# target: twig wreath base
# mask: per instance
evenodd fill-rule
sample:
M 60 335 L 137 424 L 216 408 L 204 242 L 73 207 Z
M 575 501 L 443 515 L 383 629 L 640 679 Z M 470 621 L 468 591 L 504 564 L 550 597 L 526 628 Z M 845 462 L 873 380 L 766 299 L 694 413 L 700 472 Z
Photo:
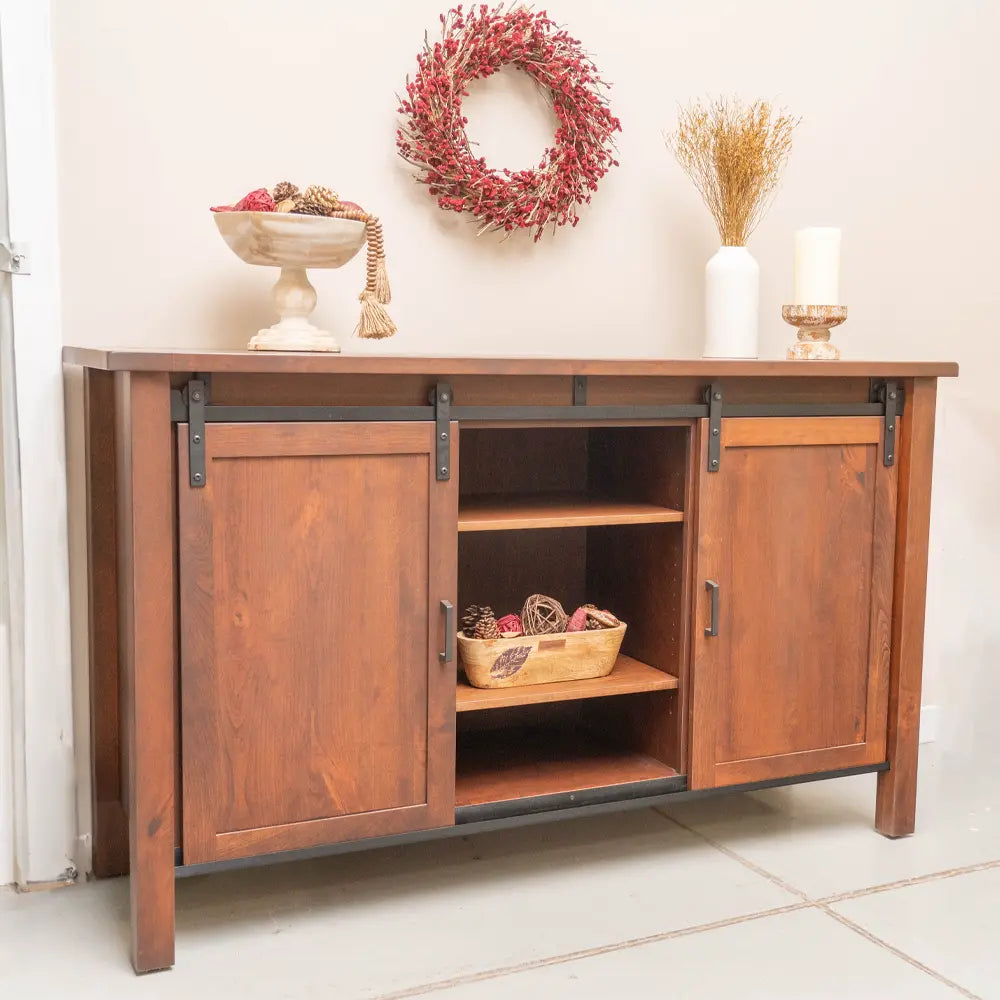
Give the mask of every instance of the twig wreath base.
M 578 43 L 544 13 L 520 6 L 506 11 L 503 4 L 490 9 L 483 3 L 463 12 L 462 4 L 440 16 L 443 37 L 432 45 L 426 40 L 414 79 L 407 78 L 406 97 L 399 100 L 398 153 L 418 170 L 418 181 L 425 184 L 442 209 L 472 214 L 480 223 L 479 232 L 530 229 L 536 242 L 548 226 L 577 225 L 579 206 L 590 201 L 599 181 L 616 162 L 613 136 L 622 126 L 611 113 L 596 66 Z M 493 169 L 473 153 L 461 104 L 471 81 L 488 77 L 507 64 L 527 73 L 549 97 L 558 123 L 553 146 L 546 148 L 537 166 L 526 170 Z

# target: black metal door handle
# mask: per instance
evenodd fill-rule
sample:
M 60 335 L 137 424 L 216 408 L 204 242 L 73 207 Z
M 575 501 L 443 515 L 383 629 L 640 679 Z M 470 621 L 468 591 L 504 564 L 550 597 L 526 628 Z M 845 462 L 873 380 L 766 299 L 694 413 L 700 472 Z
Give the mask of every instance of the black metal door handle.
M 440 603 L 445 613 L 445 638 L 444 651 L 439 653 L 439 658 L 442 663 L 446 663 L 451 662 L 454 658 L 455 626 L 455 608 L 452 602 L 442 599 Z
M 706 637 L 714 637 L 718 636 L 719 610 L 719 594 L 720 588 L 718 582 L 711 580 L 705 580 L 705 589 L 711 594 L 711 623 L 709 627 L 705 628 L 704 633 Z

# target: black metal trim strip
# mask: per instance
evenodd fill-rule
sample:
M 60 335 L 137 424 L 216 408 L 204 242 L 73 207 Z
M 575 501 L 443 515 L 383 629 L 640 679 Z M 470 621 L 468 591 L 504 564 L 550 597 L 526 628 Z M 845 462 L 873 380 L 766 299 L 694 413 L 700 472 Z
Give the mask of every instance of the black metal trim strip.
M 883 416 L 886 407 L 878 403 L 863 403 L 832 402 L 824 403 L 724 403 L 723 410 L 723 417 L 766 417 L 849 416 Z
M 214 423 L 270 422 L 335 422 L 358 421 L 433 421 L 435 417 L 435 406 L 300 406 L 278 405 L 247 406 L 213 405 L 206 411 L 206 421 Z
M 626 405 L 518 406 L 455 406 L 452 410 L 452 418 L 462 421 L 527 421 L 540 420 L 585 421 L 648 419 L 701 418 L 707 415 L 708 409 L 704 404 L 671 404 L 667 405 Z
M 604 786 L 574 791 L 534 796 L 527 798 L 481 804 L 456 808 L 455 823 L 461 825 L 562 810 L 568 808 L 586 807 L 607 803 L 619 803 L 639 799 L 655 798 L 663 795 L 686 791 L 687 779 L 683 774 L 669 777 L 643 780 L 620 785 Z
M 708 404 L 624 405 L 591 405 L 577 403 L 566 406 L 450 406 L 450 419 L 461 421 L 564 421 L 597 422 L 608 420 L 686 419 L 712 418 Z M 395 406 L 237 405 L 208 404 L 204 410 L 207 423 L 374 421 L 432 421 L 437 415 L 436 405 Z M 722 403 L 718 411 L 719 419 L 733 417 L 881 416 L 886 415 L 886 405 L 880 402 L 832 402 L 828 403 Z M 188 420 L 188 407 L 181 392 L 174 390 L 171 394 L 171 421 L 184 422 Z M 900 413 L 904 395 L 898 391 L 896 413 Z
M 585 808 L 592 805 L 667 798 L 673 801 L 684 800 L 731 792 L 744 792 L 890 769 L 887 761 L 876 764 L 849 768 L 714 788 L 693 790 L 688 789 L 686 776 L 680 775 L 674 777 L 592 789 L 582 792 L 562 793 L 456 808 L 456 826 L 549 812 L 556 812 L 577 806 L 573 798 L 586 796 L 593 801 L 579 801 L 578 806 Z M 631 789 L 643 786 L 656 786 L 661 784 L 674 786 L 659 791 L 651 790 L 646 794 L 633 794 Z
M 459 807 L 456 811 L 456 825 L 328 845 L 313 848 L 280 852 L 232 860 L 185 865 L 179 847 L 175 853 L 175 877 L 181 878 L 237 869 L 261 867 L 283 862 L 303 860 L 480 833 L 652 806 L 737 792 L 743 792 L 889 770 L 889 762 L 880 763 L 719 788 L 675 791 L 637 798 L 623 797 L 587 805 L 574 805 L 534 811 L 529 807 L 535 799 L 551 799 L 555 796 L 543 796 L 488 804 L 499 811 L 518 804 L 520 811 L 493 818 L 470 820 L 459 818 L 470 815 L 470 810 L 486 810 L 485 806 Z M 654 779 L 653 783 L 678 780 L 683 784 L 687 783 L 683 775 L 675 779 Z M 629 784 L 609 788 L 624 790 L 627 797 Z M 648 782 L 630 783 L 643 786 Z

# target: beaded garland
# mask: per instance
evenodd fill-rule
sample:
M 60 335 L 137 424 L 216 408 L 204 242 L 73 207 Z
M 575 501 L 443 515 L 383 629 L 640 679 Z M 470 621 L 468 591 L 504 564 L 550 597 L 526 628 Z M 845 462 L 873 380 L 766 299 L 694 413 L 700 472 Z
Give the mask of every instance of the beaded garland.
M 536 242 L 547 226 L 578 225 L 578 207 L 590 201 L 600 179 L 616 164 L 613 134 L 622 130 L 619 119 L 612 115 L 603 90 L 608 86 L 599 76 L 595 65 L 579 43 L 541 11 L 518 6 L 506 11 L 503 4 L 491 9 L 482 3 L 463 12 L 462 4 L 440 16 L 443 37 L 417 56 L 418 70 L 413 79 L 407 78 L 406 97 L 399 100 L 398 154 L 419 170 L 418 181 L 425 184 L 442 209 L 470 213 L 480 222 L 479 232 L 530 229 Z M 559 124 L 552 147 L 546 148 L 537 166 L 526 170 L 494 169 L 474 154 L 465 130 L 462 101 L 470 81 L 488 77 L 507 63 L 530 75 L 548 95 Z

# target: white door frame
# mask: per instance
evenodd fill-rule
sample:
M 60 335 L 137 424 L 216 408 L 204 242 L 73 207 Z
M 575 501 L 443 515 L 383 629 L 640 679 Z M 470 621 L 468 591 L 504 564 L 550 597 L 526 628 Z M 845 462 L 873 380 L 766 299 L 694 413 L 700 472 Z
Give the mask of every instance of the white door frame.
M 4 776 L 0 773 L 0 852 L 13 836 L 12 872 L 7 872 L 0 855 L 0 885 L 12 876 L 21 887 L 74 879 L 78 865 L 68 567 L 66 486 L 55 135 L 49 0 L 0 0 L 0 202 L 0 239 L 27 244 L 29 274 L 0 274 L 0 409 L 3 456 L 3 529 L 7 566 L 0 569 L 8 584 L 0 626 L 9 623 L 0 657 L 0 684 L 8 694 L 0 697 L 0 742 L 7 743 L 7 754 L 0 748 L 0 770 L 8 766 L 9 803 L 4 802 Z M 2 183 L 5 164 L 6 199 Z

